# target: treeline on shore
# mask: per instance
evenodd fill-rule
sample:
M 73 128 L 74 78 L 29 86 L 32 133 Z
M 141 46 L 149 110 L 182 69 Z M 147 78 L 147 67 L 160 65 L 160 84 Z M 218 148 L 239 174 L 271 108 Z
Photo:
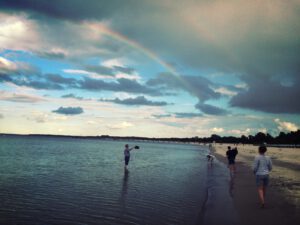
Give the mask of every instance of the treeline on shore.
M 180 138 L 154 138 L 142 137 L 128 136 L 124 137 L 120 136 L 111 136 L 107 135 L 95 136 L 79 136 L 57 135 L 34 134 L 26 135 L 4 134 L 0 134 L 0 136 L 22 136 L 57 137 L 61 137 L 80 138 L 99 139 L 122 140 L 128 140 L 151 141 L 175 142 L 190 143 L 225 143 L 248 144 L 260 144 L 265 143 L 269 145 L 283 145 L 300 146 L 300 130 L 296 130 L 298 131 L 288 133 L 280 132 L 278 136 L 274 137 L 267 133 L 259 132 L 254 135 L 247 135 L 249 136 L 242 135 L 241 137 L 227 136 L 222 137 L 213 133 L 210 137 L 202 137 Z

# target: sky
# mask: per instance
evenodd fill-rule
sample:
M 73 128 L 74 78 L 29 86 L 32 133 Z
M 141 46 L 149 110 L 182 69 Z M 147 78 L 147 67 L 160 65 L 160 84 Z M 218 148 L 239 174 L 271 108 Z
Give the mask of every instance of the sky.
M 282 132 L 298 131 L 300 123 L 300 0 L 267 0 L 263 1 L 223 0 L 84 0 L 0 0 L 0 133 L 78 135 L 90 136 L 104 135 L 158 137 L 207 137 L 213 134 L 224 136 L 254 135 L 258 132 L 270 133 L 275 136 Z

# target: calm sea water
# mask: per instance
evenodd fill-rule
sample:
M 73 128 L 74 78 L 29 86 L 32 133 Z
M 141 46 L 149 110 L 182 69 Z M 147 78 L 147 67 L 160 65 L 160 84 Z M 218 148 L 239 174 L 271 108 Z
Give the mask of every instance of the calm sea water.
M 142 142 L 128 142 L 130 146 L 139 145 L 141 149 L 133 151 L 129 167 L 129 172 L 125 174 L 123 166 L 123 149 L 126 142 L 65 138 L 43 137 L 0 137 L 0 224 L 75 224 L 109 224 L 113 225 L 140 224 L 158 225 L 177 224 L 187 225 L 192 224 L 217 224 L 223 215 L 223 224 L 232 224 L 233 216 L 225 216 L 234 213 L 230 196 L 228 182 L 228 176 L 225 166 L 217 162 L 211 167 L 207 164 L 205 156 L 207 149 L 198 145 L 189 145 Z M 226 209 L 222 215 L 219 209 L 225 205 Z M 219 220 L 214 219 L 217 211 Z

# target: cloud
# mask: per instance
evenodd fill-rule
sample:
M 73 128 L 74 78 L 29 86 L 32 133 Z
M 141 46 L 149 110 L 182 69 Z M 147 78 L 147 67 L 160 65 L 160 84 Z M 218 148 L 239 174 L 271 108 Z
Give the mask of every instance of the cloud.
M 102 75 L 114 76 L 114 70 L 112 68 L 104 66 L 98 65 L 84 65 L 86 71 L 87 69 L 87 71 L 96 73 Z
M 224 128 L 221 128 L 215 127 L 211 129 L 211 132 L 216 133 L 220 133 L 224 132 Z
M 162 114 L 158 115 L 152 115 L 153 117 L 159 119 L 163 118 L 167 118 L 172 117 L 172 114 Z
M 160 86 L 175 90 L 183 90 L 198 98 L 202 104 L 211 99 L 217 99 L 224 95 L 231 98 L 230 106 L 256 110 L 271 113 L 287 113 L 298 114 L 300 110 L 295 96 L 299 96 L 299 66 L 300 52 L 299 37 L 300 33 L 299 12 L 300 1 L 270 0 L 261 2 L 257 1 L 202 1 L 186 0 L 183 6 L 180 1 L 114 1 L 91 0 L 86 4 L 79 0 L 69 1 L 62 1 L 54 0 L 50 2 L 45 0 L 35 1 L 1 0 L 0 5 L 0 45 L 0 49 L 7 49 L 29 51 L 45 57 L 77 61 L 87 57 L 97 56 L 105 60 L 117 56 L 121 58 L 130 58 L 137 63 L 142 60 L 140 56 L 151 49 L 151 56 L 162 56 L 173 59 L 180 68 L 196 69 L 203 72 L 210 71 L 233 74 L 243 82 L 248 89 L 235 91 L 222 88 L 203 78 L 180 77 L 177 79 L 173 76 L 162 76 L 148 82 L 154 87 Z M 5 81 L 13 80 L 16 84 L 41 88 L 62 90 L 66 86 L 56 83 L 47 86 L 46 81 L 32 82 L 18 82 L 6 73 L 0 76 L 0 80 Z M 95 81 L 96 89 L 86 80 L 79 84 L 88 90 L 115 90 L 120 86 L 122 91 L 128 91 L 123 84 L 104 84 Z M 150 94 L 158 94 L 157 90 L 153 92 L 146 86 L 140 87 L 136 86 L 131 93 Z M 131 75 L 131 70 L 114 67 L 120 72 Z M 291 80 L 286 82 L 283 77 L 287 77 Z M 40 49 L 48 50 L 40 53 Z
M 15 63 L 1 57 L 0 60 L 0 82 L 10 82 L 18 86 L 23 86 L 30 87 L 35 89 L 54 90 L 64 90 L 69 88 L 73 88 L 86 90 L 93 91 L 107 91 L 126 92 L 131 93 L 146 94 L 154 96 L 158 96 L 162 94 L 159 89 L 147 86 L 142 84 L 135 80 L 130 77 L 130 79 L 124 78 L 116 78 L 120 75 L 116 74 L 117 77 L 109 76 L 104 77 L 107 78 L 115 78 L 115 81 L 111 82 L 106 82 L 102 80 L 88 77 L 85 77 L 81 79 L 77 79 L 64 76 L 57 74 L 42 74 L 38 69 L 27 64 Z M 86 71 L 78 70 L 64 70 L 64 72 L 69 73 L 77 73 L 89 75 L 94 75 L 98 78 L 96 73 Z M 131 76 L 136 76 L 134 75 L 128 75 Z
M 193 118 L 197 117 L 195 118 L 199 117 L 203 117 L 203 114 L 199 113 L 175 113 L 176 118 Z
M 40 70 L 34 66 L 21 62 L 13 62 L 1 57 L 0 60 L 0 82 L 9 82 L 14 84 L 18 86 L 23 86 L 30 87 L 35 89 L 56 90 L 61 90 L 67 87 L 72 87 L 76 84 L 76 79 L 72 78 L 66 78 L 58 74 L 42 74 Z
M 34 103 L 46 101 L 47 100 L 39 96 L 26 94 L 14 93 L 4 91 L 0 91 L 0 100 L 3 100 L 13 102 L 30 103 Z
M 272 113 L 287 113 L 296 114 L 300 113 L 300 105 L 297 97 L 295 96 L 300 96 L 300 88 L 299 90 L 300 82 L 300 78 L 293 79 L 292 85 L 288 86 L 283 85 L 279 80 L 272 80 L 272 78 L 267 77 L 265 78 L 257 78 L 247 79 L 247 81 L 249 88 L 246 90 L 239 93 L 230 100 L 231 106 L 250 109 Z
M 147 85 L 151 86 L 162 87 L 167 88 L 171 90 L 183 90 L 196 97 L 200 100 L 199 101 L 203 102 L 210 99 L 216 99 L 220 97 L 220 94 L 214 91 L 210 86 L 214 85 L 213 84 L 212 82 L 205 78 L 200 76 L 175 76 L 170 73 L 160 73 L 156 78 L 150 79 L 147 83 Z
M 71 98 L 81 100 L 83 100 L 83 97 L 80 97 L 75 95 L 71 93 L 69 94 L 63 95 L 60 97 L 65 98 Z
M 133 74 L 135 71 L 135 69 L 129 67 L 117 66 L 113 66 L 114 69 L 120 72 L 128 74 Z
M 231 97 L 232 96 L 238 95 L 236 94 L 238 93 L 225 87 L 221 87 L 214 90 L 214 91 L 223 95 Z
M 37 21 L 43 21 L 45 32 L 49 27 L 44 21 L 52 21 L 52 27 L 60 26 L 59 31 L 65 34 L 73 32 L 73 36 L 69 36 L 64 39 L 59 35 L 55 39 L 57 44 L 60 38 L 62 43 L 76 47 L 78 40 L 86 40 L 80 33 L 75 37 L 74 32 L 75 28 L 71 29 L 70 21 L 74 21 L 78 24 L 83 21 L 109 21 L 110 27 L 158 54 L 164 53 L 175 57 L 189 66 L 200 68 L 215 68 L 222 71 L 247 72 L 250 66 L 269 73 L 287 71 L 294 71 L 298 68 L 299 50 L 298 40 L 299 34 L 299 26 L 298 15 L 299 1 L 269 0 L 263 2 L 225 1 L 220 0 L 212 1 L 199 1 L 187 0 L 183 6 L 179 1 L 138 1 L 130 0 L 123 2 L 113 0 L 109 1 L 90 0 L 88 5 L 79 0 L 69 1 L 45 1 L 47 0 L 21 2 L 17 0 L 3 0 L 0 4 L 1 11 L 26 12 Z M 81 30 L 91 40 L 96 39 L 100 33 L 87 26 Z M 83 45 L 90 49 L 96 42 L 91 45 Z M 73 40 L 69 37 L 73 37 L 74 42 L 65 40 Z M 51 28 L 51 33 L 56 29 Z M 133 17 L 132 11 L 136 12 Z M 180 11 L 180 17 L 177 16 Z M 45 35 L 49 34 L 48 30 Z
M 33 120 L 38 123 L 45 123 L 49 121 L 49 117 L 48 114 L 40 113 L 38 113 L 38 114 L 30 116 L 31 117 L 26 119 L 31 120 Z
M 40 57 L 49 59 L 60 60 L 65 59 L 67 57 L 67 53 L 62 49 L 51 49 L 53 50 L 45 51 L 37 51 L 36 54 Z
M 274 122 L 278 125 L 278 129 L 281 131 L 286 131 L 290 132 L 292 131 L 296 131 L 300 128 L 295 124 L 290 122 L 282 121 L 280 119 L 276 118 L 275 120 L 274 118 Z
M 129 98 L 120 100 L 119 98 L 116 98 L 112 100 L 101 100 L 99 101 L 112 102 L 117 104 L 128 105 L 133 105 L 156 106 L 166 106 L 167 104 L 167 102 L 161 101 L 152 101 L 147 99 L 143 96 L 139 96 L 135 98 Z
M 219 116 L 220 115 L 224 115 L 228 114 L 228 111 L 224 109 L 211 105 L 207 104 L 205 104 L 198 102 L 195 106 L 195 108 L 199 109 L 201 111 L 206 114 Z
M 84 112 L 82 108 L 80 107 L 60 107 L 56 110 L 53 110 L 52 112 L 60 114 L 69 115 L 76 115 L 80 114 Z
M 250 134 L 251 130 L 250 128 L 246 128 L 245 130 L 236 129 L 228 130 L 228 133 L 230 133 L 234 135 L 238 135 L 239 136 L 244 135 L 248 136 Z
M 44 76 L 45 80 L 53 83 L 61 84 L 65 84 L 69 86 L 75 85 L 77 80 L 73 78 L 67 78 L 62 76 L 58 74 L 45 74 Z
M 17 69 L 17 65 L 13 62 L 3 57 L 0 57 L 0 72 L 3 73 L 7 72 L 8 71 L 15 71 Z
M 126 92 L 131 93 L 148 94 L 153 96 L 157 96 L 161 95 L 160 91 L 156 89 L 152 88 L 150 88 L 141 84 L 134 80 L 130 80 L 123 78 L 119 79 L 115 82 L 105 82 L 101 80 L 93 79 L 84 77 L 86 78 L 82 79 L 84 80 L 78 81 L 78 88 L 87 90 L 92 91 L 109 91 Z
M 37 24 L 33 21 L 28 18 L 24 13 L 13 13 L 11 14 L 1 13 L 2 9 L 1 5 L 5 2 L 1 1 L 0 4 L 0 49 L 21 50 L 31 50 L 36 49 L 36 45 L 39 45 L 41 42 L 39 34 L 37 31 Z
M 22 76 L 20 75 L 27 76 L 28 76 L 32 74 L 40 74 L 40 72 L 38 68 L 27 63 L 16 61 L 12 61 L 6 58 L 0 56 L 0 76 L 4 76 L 5 74 L 7 77 L 18 76 Z
M 62 70 L 66 73 L 73 74 L 78 74 L 87 76 L 93 79 L 113 79 L 115 80 L 123 78 L 131 80 L 138 80 L 142 78 L 136 73 L 134 69 L 117 66 L 110 67 L 106 66 L 102 66 L 86 65 L 85 67 L 84 65 L 84 69 L 66 69 Z M 124 73 L 126 72 L 124 71 L 128 72 L 130 73 Z M 117 68 L 119 69 L 114 69 Z
M 76 75 L 77 74 L 87 76 L 91 78 L 92 79 L 115 79 L 115 77 L 114 76 L 106 75 L 101 75 L 94 72 L 90 72 L 85 70 L 71 69 L 64 69 L 63 72 L 66 73 L 74 75 L 74 74 Z
M 124 129 L 129 128 L 134 126 L 132 123 L 125 121 L 124 122 L 116 124 L 107 125 L 107 128 L 112 129 Z

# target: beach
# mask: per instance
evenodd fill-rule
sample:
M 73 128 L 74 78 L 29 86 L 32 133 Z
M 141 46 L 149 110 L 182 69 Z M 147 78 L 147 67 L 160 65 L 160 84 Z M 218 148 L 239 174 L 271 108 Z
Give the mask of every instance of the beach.
M 237 170 L 234 176 L 230 182 L 230 187 L 235 207 L 237 211 L 239 221 L 241 225 L 259 224 L 281 225 L 298 224 L 300 221 L 299 209 L 300 204 L 299 200 L 300 196 L 300 148 L 289 148 L 269 147 L 266 155 L 270 156 L 273 162 L 273 169 L 270 175 L 270 183 L 267 191 L 266 206 L 263 210 L 259 206 L 259 201 L 255 181 L 255 177 L 251 169 L 254 158 L 257 153 L 258 146 L 248 145 L 238 145 L 237 147 L 239 152 L 236 159 L 236 166 Z M 226 151 L 229 145 L 233 147 L 235 145 L 225 144 L 214 144 L 213 151 L 217 159 L 227 164 Z

